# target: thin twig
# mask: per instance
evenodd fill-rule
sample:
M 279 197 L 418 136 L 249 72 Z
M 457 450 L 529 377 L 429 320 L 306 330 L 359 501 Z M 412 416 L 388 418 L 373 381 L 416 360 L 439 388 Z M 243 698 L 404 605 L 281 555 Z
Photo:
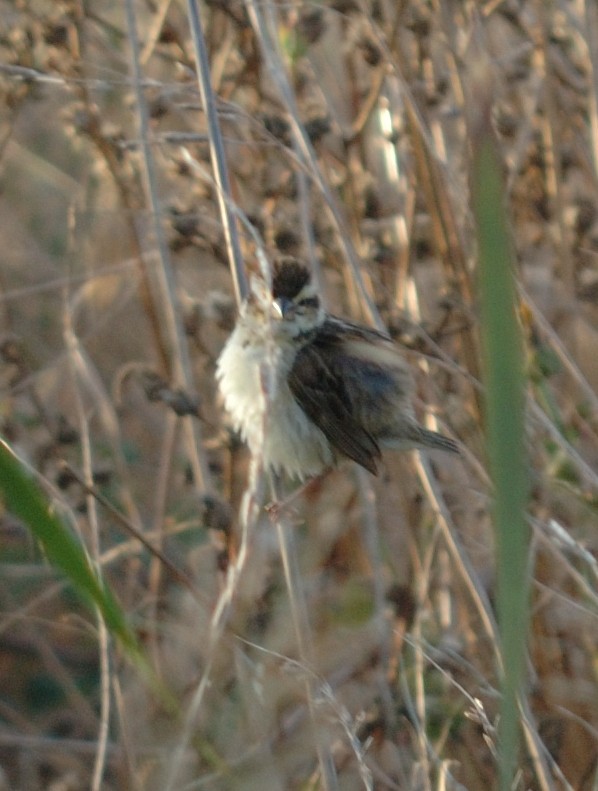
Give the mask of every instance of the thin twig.
M 199 600 L 200 594 L 194 582 L 171 560 L 164 553 L 161 548 L 150 541 L 144 533 L 137 529 L 133 523 L 114 506 L 111 501 L 102 495 L 92 483 L 88 483 L 70 464 L 64 463 L 63 467 L 81 486 L 87 494 L 104 507 L 124 530 L 149 551 L 169 571 L 173 578 L 188 589 Z M 156 527 L 153 535 L 158 536 L 158 528 Z
M 237 303 L 239 304 L 246 295 L 248 288 L 237 230 L 235 217 L 230 208 L 231 193 L 225 152 L 220 127 L 216 102 L 210 79 L 210 68 L 197 0 L 187 0 L 189 19 L 196 59 L 199 88 L 207 123 L 211 158 L 216 188 L 216 194 L 220 210 Z

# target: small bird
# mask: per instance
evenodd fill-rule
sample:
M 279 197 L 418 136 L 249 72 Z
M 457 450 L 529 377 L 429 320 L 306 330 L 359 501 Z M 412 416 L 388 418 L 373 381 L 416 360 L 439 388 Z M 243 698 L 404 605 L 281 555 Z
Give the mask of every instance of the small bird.
M 412 382 L 409 367 L 387 334 L 326 314 L 306 266 L 292 259 L 285 259 L 274 266 L 271 289 L 260 279 L 252 278 L 250 295 L 242 305 L 237 323 L 218 360 L 217 377 L 224 404 L 234 426 L 255 456 L 260 454 L 265 468 L 301 480 L 317 475 L 347 456 L 372 473 L 377 474 L 382 447 L 398 449 L 427 448 L 458 452 L 457 443 L 418 424 L 411 404 Z

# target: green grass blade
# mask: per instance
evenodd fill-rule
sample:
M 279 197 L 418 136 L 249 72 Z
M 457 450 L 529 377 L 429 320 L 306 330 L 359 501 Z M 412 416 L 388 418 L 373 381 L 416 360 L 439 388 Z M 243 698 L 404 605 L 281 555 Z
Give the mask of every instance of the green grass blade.
M 136 638 L 126 623 L 123 612 L 101 579 L 94 571 L 82 546 L 52 510 L 40 489 L 5 442 L 0 440 L 0 489 L 6 508 L 25 523 L 39 542 L 51 564 L 62 571 L 79 594 L 89 603 L 97 607 L 110 631 L 120 640 L 130 654 L 139 654 Z
M 494 517 L 498 549 L 498 611 L 504 668 L 499 733 L 500 761 L 500 788 L 504 791 L 511 788 L 518 758 L 520 734 L 518 698 L 522 685 L 527 636 L 529 587 L 527 565 L 529 537 L 525 517 L 528 488 L 525 448 L 524 406 L 525 402 L 522 343 L 518 319 L 512 258 L 505 211 L 501 168 L 490 127 L 477 142 L 474 164 L 473 197 L 479 244 L 479 288 L 482 322 L 488 454 L 495 491 Z

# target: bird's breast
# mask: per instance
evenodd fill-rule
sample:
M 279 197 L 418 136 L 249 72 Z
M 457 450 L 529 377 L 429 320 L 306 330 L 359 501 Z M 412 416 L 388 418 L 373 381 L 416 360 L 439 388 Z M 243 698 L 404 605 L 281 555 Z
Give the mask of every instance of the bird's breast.
M 288 383 L 288 375 L 295 358 L 295 351 L 249 335 L 243 328 L 236 328 L 218 360 L 217 373 L 225 408 L 231 417 L 234 426 L 248 445 L 253 455 L 262 457 L 264 466 L 300 479 L 315 475 L 334 462 L 334 455 L 326 438 L 301 409 L 290 390 Z

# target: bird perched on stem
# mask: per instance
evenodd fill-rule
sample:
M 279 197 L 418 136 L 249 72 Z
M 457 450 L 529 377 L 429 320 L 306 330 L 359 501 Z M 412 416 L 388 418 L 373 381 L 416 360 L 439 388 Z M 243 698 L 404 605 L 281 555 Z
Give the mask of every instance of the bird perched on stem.
M 423 448 L 459 452 L 455 441 L 417 424 L 411 401 L 413 386 L 409 368 L 396 346 L 387 335 L 326 313 L 306 267 L 294 260 L 285 260 L 274 267 L 271 289 L 261 280 L 253 278 L 250 294 L 243 304 L 235 327 L 218 360 L 217 375 L 226 410 L 254 456 L 260 456 L 265 468 L 300 480 L 317 475 L 344 457 L 350 458 L 372 473 L 377 474 L 382 448 L 406 449 Z

